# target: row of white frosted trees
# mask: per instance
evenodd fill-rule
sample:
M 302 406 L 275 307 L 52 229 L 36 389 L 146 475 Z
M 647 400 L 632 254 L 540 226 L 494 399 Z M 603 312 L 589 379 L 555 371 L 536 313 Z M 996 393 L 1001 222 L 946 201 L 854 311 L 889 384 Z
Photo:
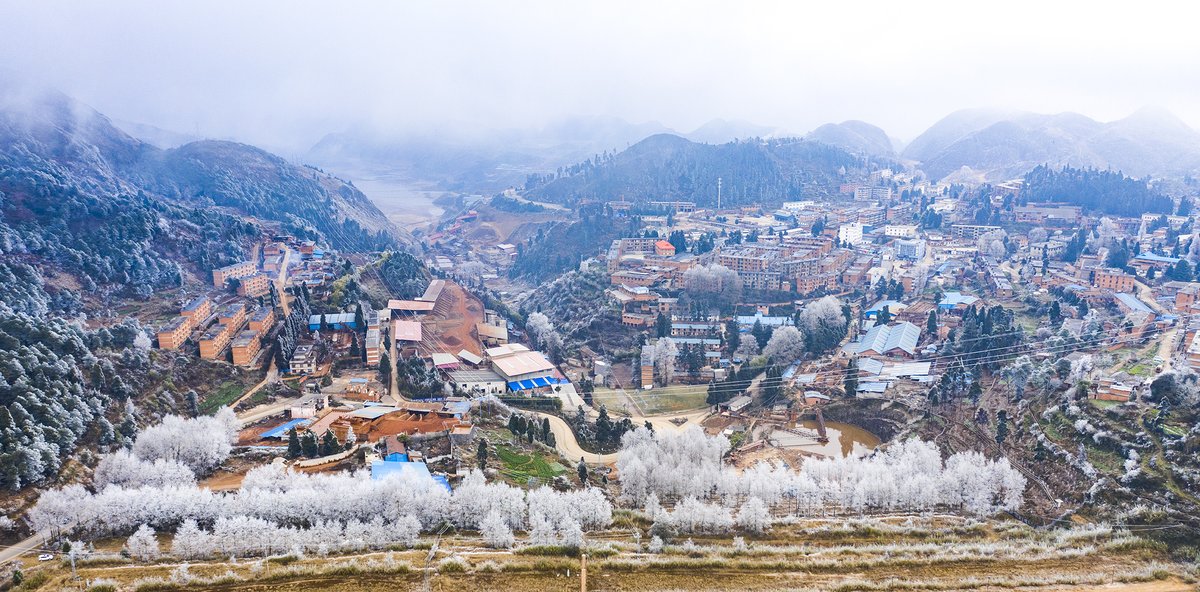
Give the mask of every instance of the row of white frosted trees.
M 45 493 L 29 516 L 35 530 L 60 529 L 88 538 L 133 533 L 126 549 L 135 557 L 152 558 L 159 554 L 156 532 L 175 531 L 171 552 L 180 558 L 193 559 L 222 555 L 260 555 L 289 552 L 320 553 L 412 545 L 418 535 L 447 525 L 480 532 L 486 544 L 495 547 L 513 546 L 516 531 L 526 531 L 528 545 L 582 546 L 585 532 L 609 527 L 614 509 L 600 488 L 561 492 L 544 487 L 528 491 L 502 483 L 486 483 L 482 473 L 472 471 L 451 493 L 432 481 L 394 477 L 373 480 L 366 473 L 304 474 L 274 464 L 250 470 L 238 491 L 218 493 L 196 485 L 195 472 L 209 469 L 229 451 L 214 441 L 229 441 L 233 430 L 227 416 L 213 419 L 169 421 L 142 434 L 130 453 L 120 452 L 101 461 L 93 492 L 78 484 Z M 661 533 L 763 532 L 780 517 L 838 511 L 921 511 L 939 508 L 984 515 L 1019 506 L 1026 480 L 1004 460 L 990 461 L 975 453 L 959 453 L 943 461 L 933 445 L 917 441 L 901 442 L 869 459 L 808 460 L 798 469 L 761 465 L 739 472 L 723 462 L 730 443 L 723 437 L 708 437 L 695 427 L 673 436 L 657 435 L 642 428 L 626 434 L 618 461 L 622 502 L 641 508 Z M 167 430 L 175 430 L 193 446 L 174 446 Z

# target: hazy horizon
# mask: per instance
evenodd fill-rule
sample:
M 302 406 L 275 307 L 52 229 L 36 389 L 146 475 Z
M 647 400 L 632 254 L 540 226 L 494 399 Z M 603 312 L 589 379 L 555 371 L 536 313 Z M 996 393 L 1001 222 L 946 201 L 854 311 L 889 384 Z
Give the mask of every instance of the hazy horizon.
M 952 111 L 981 107 L 1049 113 L 1073 111 L 1103 122 L 1119 119 L 1145 106 L 1165 107 L 1194 128 L 1200 128 L 1200 79 L 1187 74 L 1200 70 L 1200 41 L 1188 32 L 1195 9 L 1163 6 L 1131 14 L 1122 4 L 1005 4 L 1003 12 L 951 3 L 894 6 L 757 4 L 750 7 L 712 3 L 492 4 L 479 3 L 328 6 L 316 3 L 213 3 L 185 8 L 135 1 L 99 4 L 44 3 L 10 6 L 0 32 L 8 41 L 0 50 L 0 70 L 58 88 L 117 120 L 146 124 L 185 134 L 234 139 L 290 151 L 303 151 L 328 133 L 359 127 L 387 134 L 447 128 L 534 129 L 575 117 L 617 117 L 632 123 L 656 122 L 684 134 L 714 119 L 739 120 L 802 135 L 822 124 L 857 118 L 906 142 Z

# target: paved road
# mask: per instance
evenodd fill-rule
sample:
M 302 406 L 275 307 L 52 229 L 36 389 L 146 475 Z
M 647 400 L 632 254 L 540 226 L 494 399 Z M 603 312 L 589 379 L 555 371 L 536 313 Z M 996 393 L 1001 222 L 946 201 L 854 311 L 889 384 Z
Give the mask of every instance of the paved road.
M 5 563 L 14 560 L 28 552 L 39 550 L 44 547 L 45 542 L 49 537 L 49 533 L 37 533 L 32 536 L 4 549 L 0 550 L 0 563 Z

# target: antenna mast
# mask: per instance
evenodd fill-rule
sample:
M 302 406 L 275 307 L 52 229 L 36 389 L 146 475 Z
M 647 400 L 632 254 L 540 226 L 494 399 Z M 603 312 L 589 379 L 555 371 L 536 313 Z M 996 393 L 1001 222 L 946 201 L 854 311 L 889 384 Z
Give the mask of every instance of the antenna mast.
M 717 201 L 717 210 L 719 211 L 721 208 L 721 197 L 722 179 L 719 176 L 717 186 L 718 190 Z

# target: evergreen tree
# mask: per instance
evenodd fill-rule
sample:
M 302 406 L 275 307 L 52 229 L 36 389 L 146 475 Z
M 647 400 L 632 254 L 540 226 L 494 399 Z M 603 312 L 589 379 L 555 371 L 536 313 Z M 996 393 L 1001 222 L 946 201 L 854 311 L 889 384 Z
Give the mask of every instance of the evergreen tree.
M 857 393 L 858 379 L 858 368 L 857 359 L 851 358 L 848 365 L 844 379 L 844 394 L 848 397 L 855 397 Z
M 671 320 L 669 316 L 664 313 L 660 312 L 657 317 L 655 326 L 656 330 L 656 337 L 669 337 L 671 332 Z
M 336 437 L 331 430 L 327 430 L 320 441 L 319 450 L 321 456 L 327 456 L 335 454 L 339 451 L 340 445 Z
M 938 327 L 938 322 L 936 308 L 930 311 L 927 320 L 927 324 L 926 331 L 929 336 L 936 339 Z
M 288 433 L 288 439 L 287 458 L 298 458 L 302 453 L 302 449 L 300 440 L 296 428 L 293 426 Z
M 995 437 L 997 444 L 1002 445 L 1007 437 L 1009 429 L 1008 422 L 1007 413 L 1004 409 L 997 412 L 996 433 Z
M 583 458 L 582 456 L 577 466 L 577 473 L 580 480 L 582 486 L 586 486 L 587 482 L 588 474 L 588 470 Z
M 312 458 L 319 456 L 319 444 L 315 435 L 310 431 L 306 431 L 304 435 L 300 437 L 300 441 L 302 453 L 305 457 Z

